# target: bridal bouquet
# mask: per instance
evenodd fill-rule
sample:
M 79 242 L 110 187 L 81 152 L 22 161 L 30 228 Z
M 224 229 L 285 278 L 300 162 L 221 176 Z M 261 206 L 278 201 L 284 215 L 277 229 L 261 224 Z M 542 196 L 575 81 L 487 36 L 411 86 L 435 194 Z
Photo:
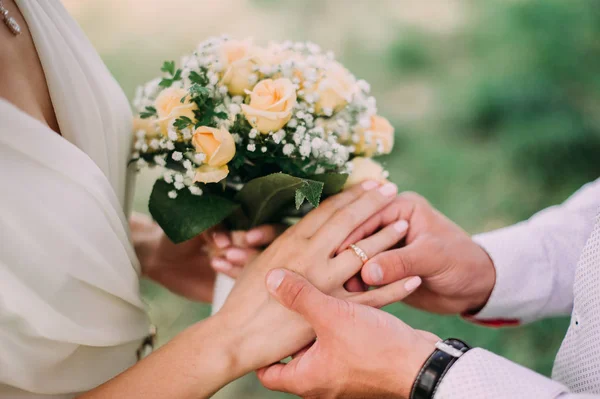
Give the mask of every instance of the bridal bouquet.
M 329 196 L 365 179 L 385 180 L 388 172 L 369 158 L 392 151 L 394 132 L 389 122 L 376 114 L 376 100 L 369 95 L 369 83 L 358 80 L 329 53 L 324 53 L 316 44 L 283 42 L 260 48 L 250 40 L 237 41 L 220 36 L 201 43 L 193 54 L 183 57 L 179 66 L 170 60 L 162 66 L 163 75 L 139 88 L 134 103 L 138 115 L 134 122 L 135 140 L 132 160 L 138 167 L 159 166 L 165 170 L 154 186 L 149 203 L 150 213 L 174 242 L 182 242 L 225 220 L 236 228 L 249 228 L 262 223 L 278 221 L 290 216 L 301 216 L 306 207 L 317 206 L 323 196 Z

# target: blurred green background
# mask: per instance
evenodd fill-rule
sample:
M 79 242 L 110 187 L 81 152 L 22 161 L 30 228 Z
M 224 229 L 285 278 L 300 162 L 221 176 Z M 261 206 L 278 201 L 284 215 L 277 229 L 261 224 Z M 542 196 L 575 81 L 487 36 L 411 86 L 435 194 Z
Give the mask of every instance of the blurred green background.
M 426 0 L 64 0 L 130 98 L 137 85 L 157 76 L 162 60 L 178 58 L 208 36 L 227 33 L 237 37 L 251 36 L 264 43 L 271 39 L 310 40 L 335 51 L 341 61 L 359 77 L 371 83 L 382 114 L 396 125 L 397 141 L 394 153 L 383 160 L 401 190 L 416 190 L 472 234 L 514 223 L 549 205 L 561 202 L 581 185 L 600 176 L 600 9 L 595 0 Z M 473 326 L 456 317 L 432 316 L 398 304 L 386 309 L 411 325 L 446 337 L 457 336 L 548 375 L 568 322 L 564 319 L 547 320 L 519 328 L 496 330 Z M 193 304 L 145 281 L 142 288 L 163 343 L 188 325 L 208 315 L 209 306 Z M 286 395 L 266 392 L 252 375 L 225 388 L 216 398 L 280 398 Z M 136 208 L 144 212 L 152 176 L 144 175 L 137 181 Z

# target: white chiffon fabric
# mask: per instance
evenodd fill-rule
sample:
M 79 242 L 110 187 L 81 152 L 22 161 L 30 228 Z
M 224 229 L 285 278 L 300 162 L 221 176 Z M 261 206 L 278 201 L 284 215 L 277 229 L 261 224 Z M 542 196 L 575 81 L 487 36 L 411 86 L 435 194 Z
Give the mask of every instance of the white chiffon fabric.
M 0 210 L 0 397 L 21 398 L 69 398 L 95 387 L 136 363 L 136 351 L 148 331 L 148 319 L 139 292 L 139 265 L 129 237 L 126 213 L 128 178 L 127 163 L 131 142 L 131 112 L 126 98 L 80 29 L 58 0 L 15 0 L 32 34 L 45 74 L 63 138 L 5 100 L 0 99 Z

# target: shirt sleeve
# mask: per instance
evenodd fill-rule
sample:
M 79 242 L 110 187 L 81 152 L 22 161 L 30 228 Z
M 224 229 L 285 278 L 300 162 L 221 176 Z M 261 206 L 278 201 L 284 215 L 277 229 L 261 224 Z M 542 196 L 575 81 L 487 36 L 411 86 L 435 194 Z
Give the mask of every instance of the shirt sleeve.
M 434 399 L 470 399 L 474 398 L 507 399 L 600 399 L 600 395 L 586 394 L 578 394 L 570 392 L 568 388 L 557 382 L 499 356 L 480 348 L 470 350 L 465 354 L 453 365 L 442 379 L 438 388 L 434 395 Z
M 473 236 L 474 241 L 487 251 L 493 262 L 496 269 L 496 282 L 490 298 L 484 308 L 472 318 L 480 322 L 492 321 L 496 322 L 500 319 L 515 319 L 523 323 L 550 316 L 570 314 L 573 304 L 573 284 L 577 264 L 583 248 L 593 229 L 595 217 L 600 207 L 600 178 L 582 188 L 564 203 L 544 210 L 535 215 L 529 220 L 510 227 L 479 235 Z

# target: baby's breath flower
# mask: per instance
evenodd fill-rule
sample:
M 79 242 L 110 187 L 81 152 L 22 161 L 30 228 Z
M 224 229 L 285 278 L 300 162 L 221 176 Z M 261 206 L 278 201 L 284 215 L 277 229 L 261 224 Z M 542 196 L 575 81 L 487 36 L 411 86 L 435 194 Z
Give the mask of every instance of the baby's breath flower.
M 176 161 L 181 161 L 183 158 L 183 154 L 181 152 L 177 151 L 176 151 L 172 153 L 172 159 Z
M 177 190 L 180 190 L 184 188 L 185 186 L 183 182 L 176 182 L 175 181 L 174 186 Z
M 174 190 L 172 190 L 168 192 L 168 197 L 172 199 L 173 199 L 177 198 L 177 194 L 178 195 L 176 191 Z
M 287 156 L 291 155 L 293 153 L 295 146 L 289 143 L 287 144 L 285 144 L 282 151 L 283 151 L 283 154 Z
M 202 189 L 195 185 L 191 185 L 193 186 L 189 186 L 189 188 L 188 188 L 191 193 L 192 194 L 197 196 L 201 196 L 203 193 Z
M 256 145 L 253 143 L 247 145 L 247 150 L 251 152 L 254 152 L 256 149 Z
M 261 148 L 261 152 L 263 153 L 266 153 L 267 152 L 267 148 L 268 147 L 264 146 Z
M 194 155 L 194 159 L 196 163 L 200 164 L 204 162 L 206 158 L 206 154 L 202 153 L 197 153 L 195 154 Z
M 166 162 L 163 156 L 161 156 L 157 155 L 156 157 L 155 155 L 153 159 L 156 164 L 160 166 L 165 166 L 166 164 Z

